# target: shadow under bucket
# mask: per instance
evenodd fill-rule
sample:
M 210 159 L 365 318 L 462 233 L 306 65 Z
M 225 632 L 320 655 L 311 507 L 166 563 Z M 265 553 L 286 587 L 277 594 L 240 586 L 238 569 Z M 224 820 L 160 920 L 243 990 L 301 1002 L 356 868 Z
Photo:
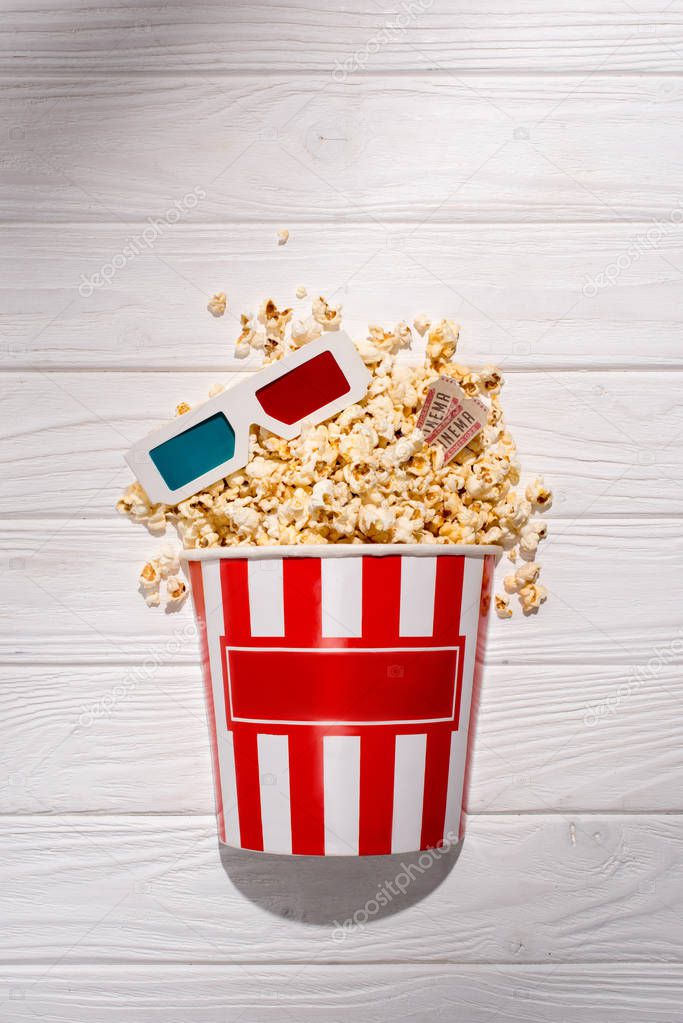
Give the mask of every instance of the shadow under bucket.
M 487 546 L 401 545 L 358 544 L 260 548 L 237 547 L 186 552 L 200 637 L 212 745 L 219 838 L 231 847 L 281 854 L 357 856 L 411 852 L 454 844 L 462 837 L 468 754 L 476 713 L 476 693 L 483 656 L 493 570 L 501 549 Z

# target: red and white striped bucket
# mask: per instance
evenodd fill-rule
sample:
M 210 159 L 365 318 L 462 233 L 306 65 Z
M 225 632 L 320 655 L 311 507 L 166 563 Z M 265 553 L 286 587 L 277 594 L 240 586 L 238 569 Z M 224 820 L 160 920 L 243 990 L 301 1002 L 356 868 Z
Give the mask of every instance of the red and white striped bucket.
M 493 569 L 499 550 L 495 547 L 332 545 L 311 547 L 233 548 L 186 552 L 200 637 L 213 749 L 218 826 L 221 841 L 235 847 L 283 854 L 364 855 L 417 851 L 461 838 L 469 738 L 476 710 L 473 696 L 482 659 Z

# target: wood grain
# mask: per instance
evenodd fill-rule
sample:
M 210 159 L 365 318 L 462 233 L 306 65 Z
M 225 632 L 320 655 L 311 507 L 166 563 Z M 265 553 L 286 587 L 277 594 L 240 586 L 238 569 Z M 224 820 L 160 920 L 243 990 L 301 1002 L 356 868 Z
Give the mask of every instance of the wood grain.
M 58 664 L 73 663 L 138 664 L 150 655 L 165 663 L 197 663 L 197 645 L 190 626 L 192 617 L 189 605 L 172 614 L 149 610 L 135 592 L 139 569 L 159 545 L 145 531 L 120 517 L 111 521 L 3 522 L 0 557 L 7 567 L 0 626 L 0 661 Z M 644 664 L 657 655 L 670 664 L 681 664 L 680 604 L 683 599 L 683 543 L 679 520 L 595 519 L 584 517 L 574 520 L 557 519 L 539 555 L 551 597 L 539 615 L 493 623 L 489 639 L 489 663 L 532 664 Z
M 68 816 L 8 817 L 0 821 L 4 853 L 0 950 L 6 962 L 51 965 L 62 957 L 78 962 L 119 963 L 185 962 L 242 963 L 372 963 L 592 963 L 613 959 L 617 947 L 621 961 L 680 962 L 683 820 L 680 815 L 542 815 L 473 817 L 457 864 L 452 853 L 421 864 L 416 855 L 320 860 L 227 850 L 219 859 L 214 819 L 158 815 L 119 817 Z M 370 900 L 390 881 L 395 894 L 378 914 Z M 338 929 L 349 919 L 348 932 Z
M 130 6 L 119 0 L 110 3 L 43 0 L 21 0 L 5 13 L 1 53 L 5 68 L 60 68 L 68 71 L 145 69 L 213 71 L 223 70 L 294 71 L 319 69 L 340 74 L 345 69 L 420 71 L 437 68 L 464 71 L 526 70 L 600 72 L 611 71 L 679 71 L 683 39 L 683 23 L 676 5 L 663 9 L 658 0 L 642 0 L 629 6 L 610 1 L 601 3 L 567 0 L 561 5 L 528 0 L 519 11 L 498 0 L 481 7 L 458 0 L 406 4 L 346 2 L 342 9 L 330 0 L 247 2 L 184 4 L 178 1 Z
M 554 492 L 554 513 L 566 517 L 683 514 L 683 450 L 676 439 L 683 434 L 683 373 L 665 378 L 659 373 L 550 372 L 511 374 L 505 388 L 505 410 L 527 477 L 542 473 Z M 0 451 L 0 473 L 4 482 L 0 495 L 0 513 L 11 518 L 26 511 L 43 518 L 108 516 L 131 476 L 122 456 L 132 443 L 171 416 L 179 400 L 196 404 L 205 399 L 212 384 L 226 380 L 226 375 L 189 373 L 70 373 L 20 372 L 0 375 L 0 427 L 7 441 Z M 667 436 L 658 444 L 640 430 L 632 405 L 635 394 L 650 420 L 667 422 Z
M 494 219 L 559 222 L 670 219 L 680 208 L 682 80 L 658 76 L 631 77 L 491 76 L 454 79 L 448 74 L 410 79 L 363 76 L 338 84 L 329 76 L 229 76 L 211 80 L 196 75 L 50 76 L 37 73 L 28 77 L 2 75 L 0 127 L 13 142 L 5 158 L 0 214 L 3 221 L 143 221 L 148 217 L 172 219 L 196 189 L 202 199 L 182 216 L 187 223 L 268 220 L 289 226 L 299 220 L 373 222 L 407 220 L 414 224 Z
M 0 680 L 0 996 L 2 1021 L 221 1023 L 227 1019 L 343 1023 L 460 1019 L 473 1023 L 679 1023 L 682 992 L 681 927 L 683 821 L 680 791 L 681 609 L 681 241 L 680 212 L 683 22 L 680 6 L 655 0 L 507 4 L 426 3 L 402 31 L 403 3 L 264 0 L 223 3 L 18 0 L 4 13 L 0 44 L 0 214 L 6 242 L 0 253 L 1 605 Z M 540 554 L 552 598 L 537 618 L 492 623 L 472 781 L 468 835 L 458 862 L 438 860 L 344 941 L 335 928 L 418 861 L 410 857 L 326 863 L 217 850 L 197 644 L 189 605 L 173 616 L 147 611 L 135 591 L 137 570 L 158 542 L 109 511 L 126 474 L 121 451 L 183 398 L 198 400 L 215 381 L 252 368 L 231 357 L 238 315 L 269 293 L 287 303 L 299 284 L 343 302 L 350 333 L 426 312 L 462 321 L 462 360 L 500 363 L 508 377 L 506 406 L 526 468 L 543 471 L 557 492 L 550 539 Z M 219 288 L 231 298 L 226 318 L 213 321 L 204 306 Z M 201 200 L 172 224 L 174 205 L 197 188 Z M 279 226 L 292 231 L 287 247 L 275 245 Z
M 212 814 L 213 792 L 202 682 L 198 664 L 175 665 L 167 660 L 157 666 L 106 667 L 89 665 L 39 666 L 16 665 L 4 669 L 0 695 L 0 814 L 77 813 L 81 814 L 162 813 Z M 683 811 L 678 752 L 683 741 L 680 707 L 683 699 L 681 668 L 662 659 L 648 666 L 549 665 L 516 667 L 491 663 L 486 670 L 477 731 L 469 805 L 470 813 L 619 811 Z
M 117 1023 L 126 1015 L 137 1023 L 156 1023 L 162 1015 L 166 1023 L 187 1023 L 188 1018 L 205 1023 L 268 1018 L 269 1023 L 356 1023 L 360 1019 L 381 1023 L 424 1023 L 425 1019 L 466 1018 L 469 1023 L 488 1023 L 497 1016 L 509 1023 L 548 1023 L 548 1019 L 571 1019 L 575 1023 L 642 1023 L 644 1019 L 675 1023 L 683 993 L 683 967 L 673 963 L 550 965 L 345 965 L 321 966 L 314 962 L 302 966 L 205 965 L 59 965 L 47 970 L 38 966 L 13 965 L 0 971 L 0 991 L 7 992 L 11 1023 L 34 1023 L 36 1017 L 68 1019 L 70 1023 Z
M 460 350 L 464 360 L 501 363 L 504 368 L 652 368 L 683 365 L 680 337 L 680 270 L 683 266 L 683 229 L 677 225 L 626 224 L 429 224 L 297 225 L 286 247 L 278 249 L 273 224 L 208 226 L 175 225 L 136 247 L 138 251 L 99 288 L 88 283 L 143 234 L 141 225 L 7 225 L 0 260 L 0 366 L 11 368 L 211 369 L 222 372 L 245 367 L 231 356 L 241 311 L 254 310 L 266 295 L 302 311 L 311 301 L 297 302 L 294 292 L 299 284 L 344 304 L 344 327 L 361 337 L 370 321 L 392 325 L 425 310 L 430 316 L 455 318 L 462 323 Z M 215 290 L 227 290 L 230 305 L 224 319 L 214 320 L 204 307 Z M 603 285 L 590 285 L 607 272 Z

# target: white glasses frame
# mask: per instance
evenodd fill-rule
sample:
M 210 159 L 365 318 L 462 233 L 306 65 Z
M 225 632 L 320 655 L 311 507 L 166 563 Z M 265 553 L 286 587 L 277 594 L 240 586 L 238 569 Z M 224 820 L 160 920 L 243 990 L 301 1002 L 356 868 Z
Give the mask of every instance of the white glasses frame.
M 173 505 L 197 493 L 245 465 L 249 455 L 249 433 L 251 425 L 258 425 L 289 441 L 299 435 L 305 422 L 317 425 L 365 397 L 371 377 L 353 342 L 346 333 L 340 331 L 324 335 L 301 349 L 267 366 L 252 376 L 157 429 L 133 445 L 125 456 L 126 461 L 152 502 Z M 332 354 L 349 386 L 349 391 L 289 426 L 266 414 L 255 395 L 257 391 L 325 352 Z M 151 457 L 150 451 L 207 420 L 218 413 L 225 415 L 235 435 L 235 447 L 232 457 L 177 489 L 169 488 Z

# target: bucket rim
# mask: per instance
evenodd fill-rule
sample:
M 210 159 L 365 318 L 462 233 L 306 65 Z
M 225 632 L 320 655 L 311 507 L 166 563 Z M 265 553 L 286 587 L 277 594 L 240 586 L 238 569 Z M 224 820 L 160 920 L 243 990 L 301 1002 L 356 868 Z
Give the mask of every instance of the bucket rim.
M 265 560 L 279 558 L 329 558 L 367 555 L 379 557 L 394 556 L 408 556 L 425 557 L 462 555 L 479 558 L 494 555 L 498 564 L 504 550 L 500 545 L 454 544 L 371 544 L 316 544 L 218 547 L 199 549 L 184 549 L 180 555 L 181 561 L 192 562 L 231 559 L 242 559 Z

